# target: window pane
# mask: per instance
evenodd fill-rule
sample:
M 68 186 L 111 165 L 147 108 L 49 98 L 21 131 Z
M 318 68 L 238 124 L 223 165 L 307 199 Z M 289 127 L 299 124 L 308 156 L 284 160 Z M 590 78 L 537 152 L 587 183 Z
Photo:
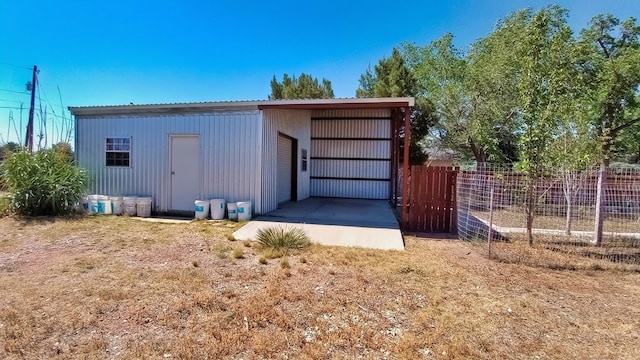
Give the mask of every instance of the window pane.
M 105 158 L 106 166 L 119 167 L 130 167 L 130 162 L 131 138 L 117 138 L 106 138 L 106 147 Z

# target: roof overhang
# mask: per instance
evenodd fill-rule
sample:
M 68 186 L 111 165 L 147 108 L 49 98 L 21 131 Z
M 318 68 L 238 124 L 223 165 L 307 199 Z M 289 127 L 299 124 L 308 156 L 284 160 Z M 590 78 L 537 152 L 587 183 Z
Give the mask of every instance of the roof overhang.
M 322 109 L 359 109 L 413 107 L 415 102 L 413 97 L 392 97 L 388 98 L 361 98 L 339 99 L 314 99 L 292 100 L 285 100 L 269 101 L 266 103 L 258 105 L 258 109 L 267 109 L 271 108 L 286 109 L 307 109 L 311 110 Z
M 95 106 L 69 107 L 70 112 L 76 116 L 98 116 L 119 115 L 152 114 L 196 113 L 230 111 L 247 111 L 267 109 L 304 109 L 308 110 L 323 109 L 369 109 L 413 107 L 415 103 L 414 97 L 391 97 L 389 98 L 357 98 L 335 99 L 313 99 L 279 100 L 238 101 L 222 102 L 176 103 L 168 104 L 121 105 L 109 106 Z

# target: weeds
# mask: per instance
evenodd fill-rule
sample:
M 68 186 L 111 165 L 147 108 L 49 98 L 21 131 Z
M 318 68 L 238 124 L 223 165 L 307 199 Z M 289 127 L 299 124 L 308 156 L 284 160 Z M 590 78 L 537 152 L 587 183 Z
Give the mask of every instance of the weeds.
M 72 214 L 88 184 L 88 177 L 85 171 L 68 162 L 67 158 L 59 152 L 50 149 L 40 151 L 33 155 L 24 150 L 10 154 L 1 166 L 4 180 L 11 195 L 10 205 L 12 210 L 21 215 L 34 216 Z
M 303 229 L 297 228 L 288 229 L 281 227 L 268 227 L 270 228 L 258 230 L 256 237 L 258 242 L 262 247 L 263 249 L 271 251 L 271 255 L 280 255 L 274 257 L 280 257 L 287 254 L 289 250 L 300 250 L 304 249 L 310 245 L 310 240 L 307 234 Z
M 389 358 L 434 358 L 491 359 L 528 358 L 640 358 L 635 307 L 640 289 L 640 274 L 601 270 L 595 264 L 606 264 L 603 259 L 584 270 L 566 271 L 501 263 L 486 258 L 482 247 L 465 242 L 406 238 L 407 251 L 395 252 L 315 246 L 300 254 L 292 254 L 267 264 L 267 258 L 260 252 L 253 261 L 219 261 L 216 256 L 219 251 L 231 257 L 235 247 L 253 255 L 254 250 L 227 241 L 223 225 L 213 233 L 202 233 L 200 224 L 152 224 L 119 217 L 85 217 L 72 221 L 0 217 L 0 285 L 4 302 L 0 309 L 0 358 L 99 358 L 117 351 L 121 358 Z M 559 264 L 570 255 L 552 251 L 554 263 Z
M 238 247 L 239 248 L 235 248 L 232 253 L 232 257 L 235 259 L 243 259 L 244 257 L 244 253 L 243 249 Z
M 411 265 L 404 265 L 400 268 L 399 272 L 402 274 L 407 274 L 414 273 L 417 275 L 421 276 L 425 276 L 425 272 L 421 269 L 415 267 Z

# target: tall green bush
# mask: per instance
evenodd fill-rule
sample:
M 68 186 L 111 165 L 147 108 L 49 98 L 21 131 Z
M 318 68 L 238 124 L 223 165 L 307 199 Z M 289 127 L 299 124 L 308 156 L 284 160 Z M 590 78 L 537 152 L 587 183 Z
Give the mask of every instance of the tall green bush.
M 69 214 L 74 211 L 74 206 L 78 203 L 88 184 L 88 177 L 85 170 L 79 168 L 68 162 L 65 156 L 57 151 L 48 149 L 31 154 L 24 150 L 13 153 L 8 156 L 0 167 L 8 190 L 11 194 L 11 209 L 18 214 L 31 216 L 50 215 L 60 215 Z

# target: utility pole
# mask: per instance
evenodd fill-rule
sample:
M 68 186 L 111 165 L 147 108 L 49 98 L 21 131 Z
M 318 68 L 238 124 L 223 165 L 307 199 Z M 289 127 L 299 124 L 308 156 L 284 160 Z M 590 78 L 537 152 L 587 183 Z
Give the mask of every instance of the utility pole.
M 32 153 L 33 151 L 33 123 L 35 102 L 35 98 L 37 78 L 37 74 L 38 70 L 35 64 L 33 68 L 33 73 L 31 87 L 31 99 L 28 122 L 26 132 L 25 146 L 27 147 L 29 152 Z

